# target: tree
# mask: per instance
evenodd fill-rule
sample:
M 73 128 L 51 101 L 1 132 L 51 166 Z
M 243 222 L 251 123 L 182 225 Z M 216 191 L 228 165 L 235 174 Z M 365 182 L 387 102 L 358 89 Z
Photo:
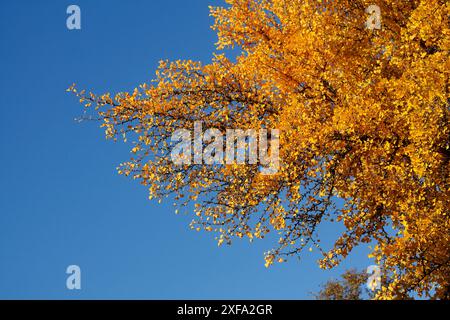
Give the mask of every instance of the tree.
M 323 284 L 319 292 L 314 294 L 314 297 L 318 300 L 362 300 L 374 297 L 373 296 L 373 292 L 367 289 L 366 284 L 368 277 L 366 273 L 362 271 L 361 272 L 354 269 L 349 269 L 344 272 L 341 276 L 340 280 L 333 279 Z
M 316 247 L 324 254 L 319 267 L 332 269 L 358 245 L 371 242 L 376 244 L 370 254 L 390 280 L 376 296 L 383 299 L 405 298 L 414 293 L 424 297 L 448 298 L 450 294 L 450 161 L 449 33 L 448 16 L 450 8 L 447 1 L 344 0 L 340 1 L 228 0 L 228 6 L 211 8 L 218 36 L 217 51 L 209 64 L 185 60 L 172 62 L 162 61 L 152 84 L 143 84 L 131 92 L 97 95 L 71 88 L 87 106 L 95 107 L 108 138 L 133 137 L 132 159 L 120 166 L 119 172 L 136 179 L 149 188 L 150 198 L 162 198 L 172 194 L 180 208 L 194 202 L 196 216 L 191 228 L 217 232 L 219 243 L 229 243 L 234 237 L 263 238 L 270 232 L 279 233 L 279 242 L 265 256 L 266 266 L 300 254 L 304 248 Z M 260 162 L 244 165 L 226 163 L 209 165 L 200 162 L 176 164 L 170 158 L 172 134 L 178 130 L 192 130 L 199 121 L 207 129 L 278 129 L 280 168 L 272 174 L 262 174 Z M 318 226 L 326 221 L 344 224 L 346 229 L 336 240 L 332 250 L 323 249 L 319 242 Z M 381 29 L 367 27 L 375 12 L 365 11 L 374 1 L 381 14 Z M 235 59 L 227 57 L 229 48 L 238 48 L 241 52 Z M 208 141 L 196 141 L 197 147 L 206 146 Z

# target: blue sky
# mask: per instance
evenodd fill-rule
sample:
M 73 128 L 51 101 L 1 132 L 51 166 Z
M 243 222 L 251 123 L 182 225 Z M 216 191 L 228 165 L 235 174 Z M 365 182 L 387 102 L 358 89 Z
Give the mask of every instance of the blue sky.
M 211 234 L 191 231 L 188 227 L 191 217 L 175 214 L 170 201 L 159 203 L 147 199 L 147 190 L 135 182 L 117 174 L 115 167 L 129 157 L 129 145 L 107 141 L 97 123 L 77 123 L 74 119 L 82 114 L 82 106 L 64 90 L 73 82 L 99 93 L 131 90 L 140 83 L 151 81 L 159 59 L 188 59 L 210 62 L 217 36 L 209 27 L 212 23 L 208 10 L 208 4 L 222 4 L 222 1 L 186 0 L 151 1 L 145 0 L 116 1 L 104 0 L 70 2 L 51 0 L 36 1 L 10 0 L 0 2 L 0 92 L 1 96 L 0 139 L 0 299 L 73 299 L 291 299 L 310 298 L 310 292 L 318 290 L 319 284 L 339 274 L 347 267 L 365 268 L 371 264 L 364 248 L 359 249 L 340 267 L 332 271 L 321 271 L 316 264 L 318 256 L 315 252 L 305 254 L 300 262 L 295 259 L 268 269 L 264 268 L 263 253 L 271 248 L 271 243 L 238 241 L 231 246 L 218 247 Z M 65 269 L 72 264 L 79 265 L 82 272 L 82 290 L 67 290 Z M 81 7 L 82 30 L 66 29 L 66 9 L 71 3 Z M 330 240 L 335 234 L 336 226 L 327 226 L 323 231 L 324 238 Z

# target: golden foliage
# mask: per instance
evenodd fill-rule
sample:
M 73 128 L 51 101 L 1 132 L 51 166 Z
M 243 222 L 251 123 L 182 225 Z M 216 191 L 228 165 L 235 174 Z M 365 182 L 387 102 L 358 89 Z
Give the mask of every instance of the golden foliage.
M 299 253 L 305 248 L 316 247 L 324 254 L 319 266 L 326 268 L 334 267 L 360 243 L 376 242 L 371 255 L 382 267 L 389 281 L 378 294 L 379 298 L 404 298 L 413 293 L 440 298 L 450 297 L 450 203 L 449 10 L 448 1 L 428 0 L 395 1 L 391 0 L 290 1 L 286 0 L 228 0 L 228 8 L 211 8 L 218 37 L 217 49 L 239 48 L 241 53 L 236 59 L 227 58 L 226 51 L 215 55 L 211 63 L 205 65 L 189 60 L 160 63 L 156 80 L 150 85 L 144 84 L 132 92 L 99 96 L 73 90 L 88 106 L 96 107 L 109 139 L 134 134 L 133 158 L 119 167 L 120 172 L 138 179 L 149 188 L 151 198 L 161 198 L 173 193 L 180 207 L 194 201 L 196 216 L 191 227 L 219 232 L 218 243 L 229 242 L 233 237 L 264 238 L 269 231 L 281 233 L 278 245 L 266 255 L 266 266 Z M 194 121 L 202 121 L 204 128 L 218 128 L 224 132 L 228 128 L 280 128 L 280 168 L 277 174 L 263 176 L 256 165 L 205 165 L 175 166 L 170 159 L 170 136 L 176 129 L 193 127 Z M 341 221 L 347 230 L 336 240 L 333 250 L 325 251 L 319 246 L 317 228 L 323 221 Z M 366 16 L 365 9 L 374 2 L 381 8 L 382 30 L 365 29 Z

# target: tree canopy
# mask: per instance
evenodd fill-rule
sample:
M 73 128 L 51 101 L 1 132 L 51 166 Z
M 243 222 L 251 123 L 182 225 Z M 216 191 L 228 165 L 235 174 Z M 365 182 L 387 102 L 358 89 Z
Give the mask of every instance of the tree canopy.
M 212 62 L 205 64 L 189 60 L 161 61 L 154 80 L 129 92 L 96 95 L 71 87 L 82 103 L 96 111 L 108 138 L 132 138 L 132 159 L 120 166 L 119 172 L 138 180 L 149 189 L 150 198 L 163 198 L 172 194 L 180 208 L 191 202 L 195 204 L 195 217 L 191 228 L 217 232 L 219 244 L 228 243 L 235 237 L 262 238 L 270 232 L 279 233 L 279 240 L 265 256 L 266 266 L 300 254 L 306 248 L 315 247 L 324 255 L 319 267 L 331 268 L 337 265 L 358 245 L 374 243 L 370 256 L 382 267 L 384 277 L 389 279 L 378 293 L 377 299 L 405 298 L 413 294 L 427 297 L 448 298 L 450 294 L 450 189 L 449 2 L 441 0 L 342 0 L 338 1 L 296 0 L 227 0 L 228 6 L 211 8 L 218 40 Z M 172 133 L 181 129 L 193 130 L 195 122 L 201 122 L 204 129 L 215 128 L 223 132 L 229 129 L 279 129 L 279 168 L 274 174 L 262 174 L 259 164 L 175 164 L 170 158 Z M 323 222 L 341 223 L 346 227 L 331 249 L 321 248 L 319 227 Z M 381 28 L 367 28 L 367 9 L 373 3 L 380 9 Z
M 368 279 L 367 273 L 353 269 L 349 269 L 344 272 L 340 277 L 342 279 L 332 279 L 322 285 L 320 290 L 318 293 L 314 293 L 314 297 L 318 300 L 362 300 L 367 299 L 373 297 L 373 292 L 366 287 L 366 283 Z

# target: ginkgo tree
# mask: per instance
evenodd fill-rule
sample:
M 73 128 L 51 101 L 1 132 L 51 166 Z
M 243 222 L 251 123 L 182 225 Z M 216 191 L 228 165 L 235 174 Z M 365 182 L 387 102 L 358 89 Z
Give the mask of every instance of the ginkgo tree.
M 219 40 L 212 61 L 208 64 L 187 60 L 160 63 L 154 80 L 130 92 L 97 95 L 70 87 L 85 105 L 97 113 L 108 138 L 132 139 L 132 158 L 119 167 L 119 173 L 133 177 L 149 188 L 150 198 L 163 198 L 171 195 L 181 209 L 191 203 L 196 207 L 192 228 L 216 232 L 219 243 L 230 243 L 234 237 L 256 239 L 275 233 L 279 239 L 265 255 L 266 266 L 300 255 L 305 248 L 317 247 L 324 256 L 318 263 L 323 269 L 337 266 L 357 245 L 372 245 L 370 256 L 380 266 L 387 281 L 376 295 L 381 299 L 407 298 L 411 295 L 438 298 L 450 298 L 450 185 L 449 2 L 442 0 L 338 0 L 228 0 L 224 7 L 211 7 Z M 191 129 L 199 120 L 205 128 L 217 128 L 224 132 L 230 128 L 254 129 L 273 128 L 279 130 L 279 149 L 280 167 L 275 174 L 262 174 L 258 164 L 174 164 L 171 160 L 171 136 L 177 129 Z M 325 222 L 345 225 L 345 231 L 337 237 L 333 248 L 321 248 L 319 226 Z M 381 16 L 381 28 L 367 28 L 367 7 L 377 5 Z

